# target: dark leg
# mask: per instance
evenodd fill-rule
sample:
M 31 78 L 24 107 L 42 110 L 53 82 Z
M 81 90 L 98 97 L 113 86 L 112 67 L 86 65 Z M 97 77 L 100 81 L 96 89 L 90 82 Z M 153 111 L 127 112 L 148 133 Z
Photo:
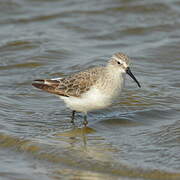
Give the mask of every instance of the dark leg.
M 85 127 L 86 127 L 88 123 L 87 118 L 87 114 L 84 115 L 84 119 L 83 123 Z
M 72 113 L 71 123 L 73 123 L 74 124 L 75 112 L 77 112 L 73 110 Z

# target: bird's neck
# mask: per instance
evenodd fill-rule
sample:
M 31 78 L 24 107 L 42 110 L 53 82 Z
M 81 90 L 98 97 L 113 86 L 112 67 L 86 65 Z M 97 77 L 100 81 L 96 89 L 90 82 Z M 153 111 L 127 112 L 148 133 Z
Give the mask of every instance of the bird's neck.
M 105 90 L 103 91 L 108 91 L 108 92 L 112 91 L 113 94 L 113 91 L 117 91 L 121 90 L 124 84 L 124 80 L 125 74 L 119 71 L 118 72 L 116 68 L 109 67 L 107 66 L 103 75 L 100 79 L 99 84 L 100 89 Z

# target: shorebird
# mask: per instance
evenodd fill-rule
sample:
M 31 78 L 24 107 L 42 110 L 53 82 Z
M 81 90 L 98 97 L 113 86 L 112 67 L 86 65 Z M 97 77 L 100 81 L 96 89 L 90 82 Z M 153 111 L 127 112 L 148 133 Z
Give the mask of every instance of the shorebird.
M 111 57 L 106 66 L 103 66 L 91 68 L 84 71 L 73 74 L 68 77 L 63 78 L 47 79 L 39 79 L 33 80 L 36 82 L 31 85 L 42 90 L 59 96 L 72 111 L 72 115 L 71 122 L 74 124 L 75 112 L 80 112 L 84 113 L 84 119 L 83 123 L 85 126 L 88 124 L 87 117 L 87 113 L 91 111 L 105 108 L 112 104 L 113 102 L 120 94 L 124 85 L 125 78 L 125 74 L 127 74 L 136 82 L 139 87 L 141 87 L 140 84 L 132 73 L 129 66 L 129 57 L 122 53 L 116 53 Z

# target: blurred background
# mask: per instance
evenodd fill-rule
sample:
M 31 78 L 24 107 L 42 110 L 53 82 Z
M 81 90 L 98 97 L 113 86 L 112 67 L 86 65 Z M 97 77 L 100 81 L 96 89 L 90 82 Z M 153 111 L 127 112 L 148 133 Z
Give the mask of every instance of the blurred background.
M 75 0 L 0 0 L 0 7 L 0 180 L 39 180 L 39 178 L 46 180 L 70 179 L 101 180 L 109 179 L 140 180 L 150 179 L 163 180 L 180 179 L 180 80 L 180 50 L 180 0 L 174 0 Z M 131 70 L 142 85 L 141 90 L 128 76 L 124 91 L 114 104 L 109 108 L 96 112 L 89 113 L 89 123 L 87 128 L 83 128 L 81 113 L 76 116 L 76 127 L 71 126 L 70 119 L 71 111 L 64 106 L 63 102 L 53 95 L 37 90 L 30 85 L 35 78 L 51 78 L 68 75 L 90 67 L 104 64 L 115 52 L 122 52 L 128 54 L 132 60 Z

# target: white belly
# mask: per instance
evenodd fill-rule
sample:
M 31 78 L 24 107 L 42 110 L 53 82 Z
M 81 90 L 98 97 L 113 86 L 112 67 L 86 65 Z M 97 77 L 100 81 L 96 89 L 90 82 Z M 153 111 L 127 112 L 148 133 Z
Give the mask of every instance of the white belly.
M 98 89 L 94 87 L 88 91 L 88 92 L 84 94 L 80 97 L 61 97 L 63 96 L 59 97 L 64 100 L 67 106 L 71 109 L 76 111 L 81 112 L 87 113 L 88 111 L 99 110 L 97 109 L 102 109 L 110 105 L 115 97 L 117 97 L 117 93 L 115 94 L 114 95 L 102 92 Z

